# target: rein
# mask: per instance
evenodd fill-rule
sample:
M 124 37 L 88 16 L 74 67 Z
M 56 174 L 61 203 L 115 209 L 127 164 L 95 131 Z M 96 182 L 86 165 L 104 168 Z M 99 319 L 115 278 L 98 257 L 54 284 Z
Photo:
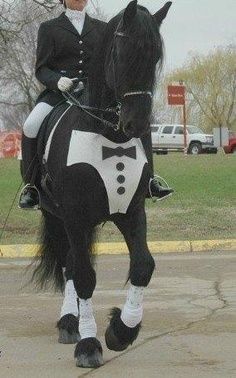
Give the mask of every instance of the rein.
M 65 92 L 65 97 L 66 99 L 71 101 L 72 104 L 77 106 L 79 108 L 85 113 L 94 119 L 100 122 L 106 127 L 111 127 L 114 131 L 118 131 L 119 129 L 119 123 L 115 124 L 111 122 L 99 117 L 92 113 L 90 112 L 93 111 L 97 111 L 103 113 L 111 113 L 115 114 L 119 116 L 120 112 L 121 104 L 118 103 L 117 107 L 115 108 L 99 109 L 101 108 L 92 107 L 84 105 L 82 105 L 78 99 L 70 93 L 69 92 Z

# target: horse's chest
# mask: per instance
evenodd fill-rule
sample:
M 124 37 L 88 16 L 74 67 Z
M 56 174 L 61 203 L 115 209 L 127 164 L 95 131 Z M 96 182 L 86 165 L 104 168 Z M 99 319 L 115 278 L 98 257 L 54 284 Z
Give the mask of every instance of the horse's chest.
M 67 160 L 67 167 L 79 163 L 87 163 L 94 167 L 98 172 L 104 183 L 108 197 L 110 214 L 119 213 L 126 213 L 130 203 L 136 191 L 140 181 L 145 163 L 147 163 L 146 156 L 140 139 L 134 138 L 127 143 L 117 144 L 112 142 L 101 135 L 95 133 L 73 130 L 71 136 Z

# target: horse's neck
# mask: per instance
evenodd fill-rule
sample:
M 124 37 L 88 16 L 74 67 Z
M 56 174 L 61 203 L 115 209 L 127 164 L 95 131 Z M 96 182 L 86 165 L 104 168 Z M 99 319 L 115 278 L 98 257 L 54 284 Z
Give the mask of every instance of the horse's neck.
M 96 55 L 94 56 L 93 61 L 91 65 L 91 71 L 89 77 L 89 90 L 90 106 L 96 107 L 101 109 L 105 109 L 109 107 L 115 107 L 117 104 L 116 97 L 114 91 L 108 88 L 105 81 L 104 64 L 106 53 L 106 49 L 110 42 L 104 41 L 105 45 L 102 44 Z M 101 134 L 110 140 L 116 143 L 121 143 L 129 141 L 122 132 L 113 131 L 112 127 L 106 127 L 99 121 L 94 121 L 94 131 Z M 117 116 L 110 114 L 104 114 L 104 118 L 113 123 L 117 123 L 118 121 Z
M 90 105 L 97 108 L 104 109 L 114 107 L 117 105 L 115 97 L 113 90 L 112 92 L 105 84 L 98 81 L 92 83 L 90 87 L 91 92 L 90 93 Z M 101 134 L 108 139 L 116 143 L 121 143 L 129 141 L 126 136 L 121 132 L 114 131 L 111 126 L 105 126 L 102 122 L 98 121 L 93 121 L 93 128 L 95 133 Z M 103 116 L 105 120 L 106 120 L 114 124 L 117 124 L 119 120 L 116 114 L 110 113 L 105 113 Z

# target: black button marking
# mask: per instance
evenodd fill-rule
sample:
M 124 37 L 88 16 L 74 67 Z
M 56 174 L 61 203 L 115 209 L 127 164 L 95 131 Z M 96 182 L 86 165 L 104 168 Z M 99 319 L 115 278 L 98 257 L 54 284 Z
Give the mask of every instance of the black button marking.
M 125 188 L 123 187 L 119 187 L 117 191 L 117 192 L 119 195 L 123 195 L 125 192 Z
M 119 183 L 121 184 L 125 182 L 125 176 L 121 175 L 120 174 L 117 178 L 118 183 Z
M 125 165 L 121 162 L 117 164 L 116 167 L 118 171 L 123 171 L 125 167 Z

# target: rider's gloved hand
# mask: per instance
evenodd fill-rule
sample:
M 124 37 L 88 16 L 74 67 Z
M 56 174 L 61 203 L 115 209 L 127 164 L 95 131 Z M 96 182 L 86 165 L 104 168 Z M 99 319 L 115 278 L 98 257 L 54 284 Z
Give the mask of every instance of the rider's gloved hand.
M 61 77 L 58 82 L 57 84 L 58 88 L 61 92 L 64 92 L 70 90 L 70 89 L 73 85 L 74 84 L 72 80 L 70 78 L 66 77 Z

